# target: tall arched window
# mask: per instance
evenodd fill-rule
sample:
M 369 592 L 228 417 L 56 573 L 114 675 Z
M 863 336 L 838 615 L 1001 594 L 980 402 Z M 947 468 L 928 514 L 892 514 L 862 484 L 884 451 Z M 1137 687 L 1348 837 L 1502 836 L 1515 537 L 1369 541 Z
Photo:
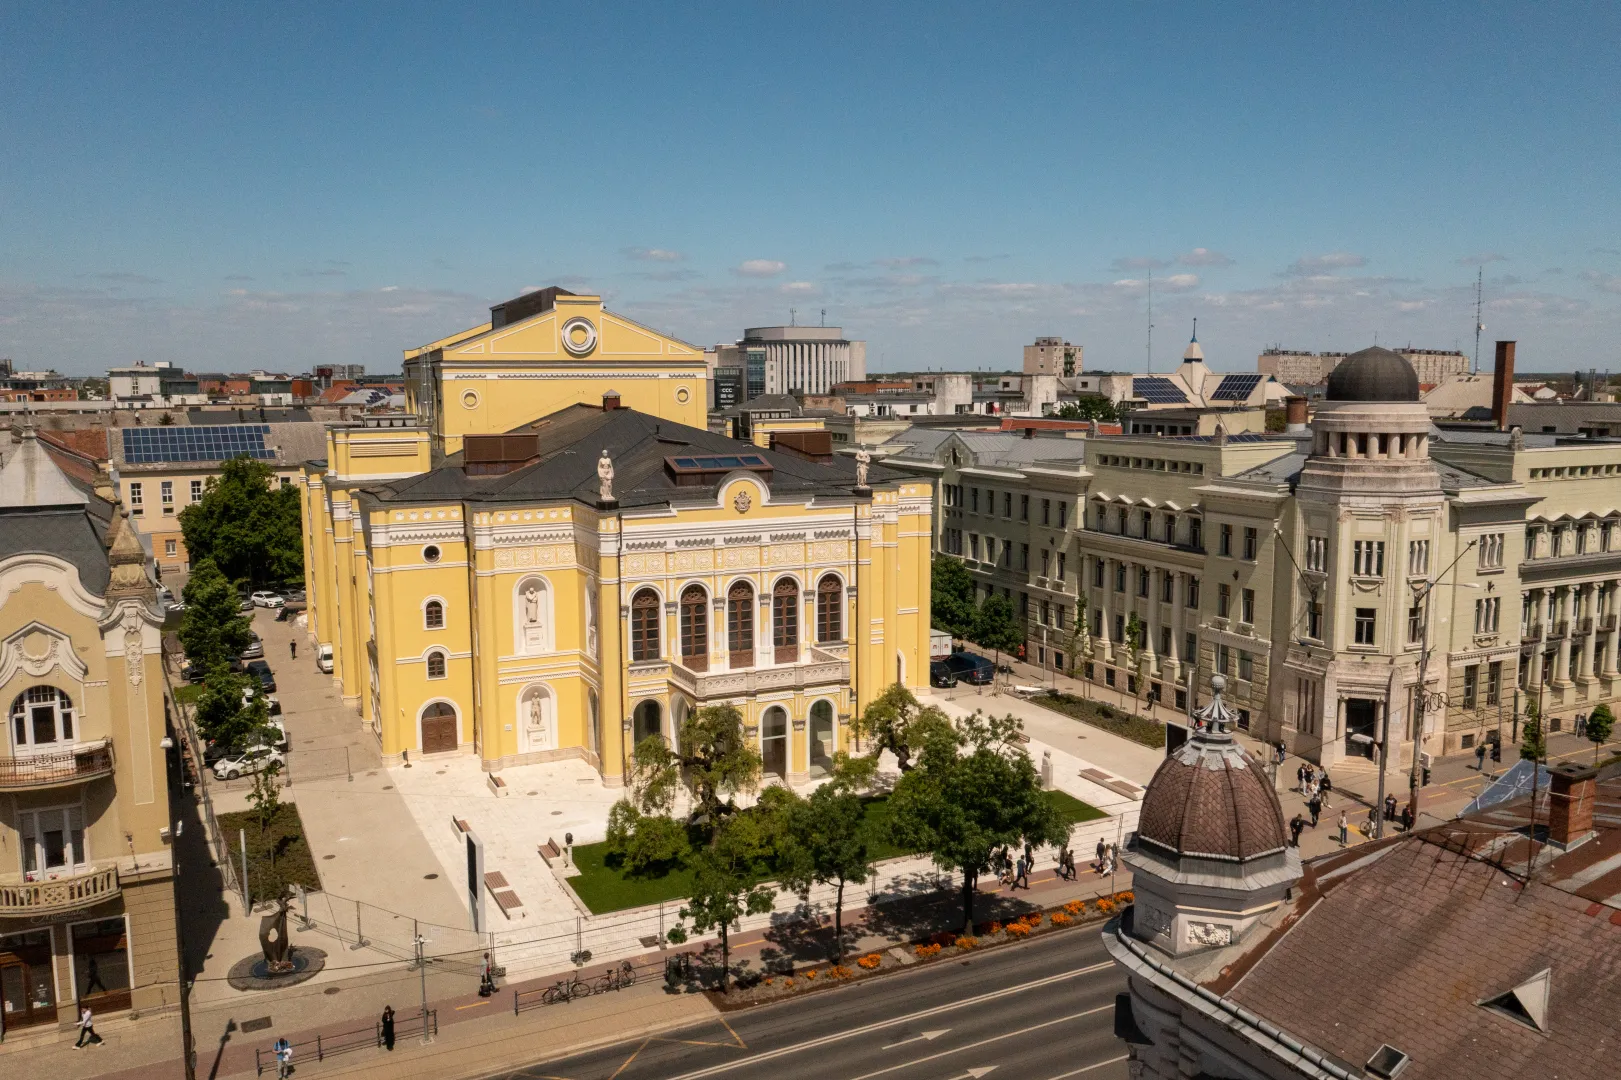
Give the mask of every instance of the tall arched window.
M 446 653 L 436 650 L 428 654 L 426 663 L 427 669 L 427 679 L 444 679 L 447 674 Z
M 657 594 L 652 589 L 643 589 L 633 596 L 631 604 L 631 640 L 633 661 L 653 661 L 660 659 L 660 602 Z
M 440 629 L 444 627 L 444 606 L 439 600 L 429 600 L 424 607 L 424 624 L 426 629 Z
M 679 617 L 680 648 L 683 666 L 695 671 L 706 671 L 708 660 L 708 598 L 703 586 L 690 585 L 681 593 Z
M 46 745 L 74 741 L 74 706 L 68 695 L 52 686 L 32 686 L 14 700 L 11 711 L 13 746 L 18 747 L 33 745 Z
M 817 590 L 817 639 L 819 643 L 834 643 L 843 641 L 843 589 L 841 581 L 837 576 L 830 574 L 820 578 Z
M 727 620 L 729 659 L 730 667 L 735 669 L 754 666 L 754 591 L 747 581 L 739 581 L 729 589 Z
M 797 582 L 790 578 L 783 578 L 777 582 L 773 591 L 773 617 L 772 624 L 776 663 L 792 663 L 798 661 L 799 627 L 799 591 Z

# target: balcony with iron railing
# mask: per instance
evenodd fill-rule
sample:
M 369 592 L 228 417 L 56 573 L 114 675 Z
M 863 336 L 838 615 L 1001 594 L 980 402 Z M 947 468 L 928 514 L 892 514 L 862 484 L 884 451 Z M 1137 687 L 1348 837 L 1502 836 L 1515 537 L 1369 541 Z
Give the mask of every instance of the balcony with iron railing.
M 113 774 L 115 764 L 111 740 L 105 739 L 79 743 L 69 748 L 0 758 L 0 792 L 48 789 L 92 780 Z
M 120 885 L 117 867 L 109 865 L 85 870 L 74 874 L 63 874 L 40 881 L 24 882 L 0 882 L 0 916 L 47 916 L 95 906 L 120 894 Z

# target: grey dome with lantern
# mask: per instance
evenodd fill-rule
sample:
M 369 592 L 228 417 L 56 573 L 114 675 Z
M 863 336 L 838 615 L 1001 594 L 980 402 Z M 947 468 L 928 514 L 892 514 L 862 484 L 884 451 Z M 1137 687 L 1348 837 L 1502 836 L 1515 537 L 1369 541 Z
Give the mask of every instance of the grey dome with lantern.
M 1398 353 L 1376 346 L 1353 353 L 1338 364 L 1329 375 L 1326 394 L 1327 401 L 1354 402 L 1420 402 L 1420 384 L 1413 366 Z

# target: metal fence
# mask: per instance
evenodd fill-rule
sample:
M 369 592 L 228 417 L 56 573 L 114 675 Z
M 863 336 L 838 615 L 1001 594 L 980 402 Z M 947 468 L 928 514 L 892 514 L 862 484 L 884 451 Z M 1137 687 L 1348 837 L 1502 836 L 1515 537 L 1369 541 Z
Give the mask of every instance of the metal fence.
M 379 1020 L 369 1026 L 336 1033 L 318 1034 L 312 1039 L 289 1043 L 291 1050 L 291 1063 L 295 1068 L 313 1061 L 321 1062 L 330 1057 L 367 1048 L 384 1047 L 383 1023 Z M 420 1013 L 399 1017 L 395 1020 L 394 1035 L 396 1041 L 415 1036 L 431 1039 L 437 1036 L 437 1010 L 427 1010 L 426 1014 Z M 278 1067 L 276 1047 L 255 1047 L 255 1070 L 257 1076 Z

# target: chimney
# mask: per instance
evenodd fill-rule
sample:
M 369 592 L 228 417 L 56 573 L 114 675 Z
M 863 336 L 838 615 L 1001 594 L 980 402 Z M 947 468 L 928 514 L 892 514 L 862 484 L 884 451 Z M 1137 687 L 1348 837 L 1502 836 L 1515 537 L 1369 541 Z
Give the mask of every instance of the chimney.
M 620 395 L 615 391 L 610 390 L 604 393 L 602 399 L 602 407 L 604 411 L 612 411 L 621 408 L 620 400 Z
M 1516 342 L 1498 340 L 1496 344 L 1492 400 L 1492 419 L 1495 430 L 1508 431 L 1508 414 L 1513 395 L 1515 354 Z
M 1286 433 L 1292 435 L 1298 435 L 1307 433 L 1307 397 L 1295 395 L 1286 398 Z
M 1550 795 L 1548 837 L 1549 842 L 1567 850 L 1593 837 L 1593 822 L 1596 797 L 1596 767 L 1566 762 L 1549 769 L 1550 781 Z
M 1035 434 L 1035 429 L 1033 424 L 1026 426 L 1023 430 L 1023 438 L 1028 439 L 1033 439 Z

